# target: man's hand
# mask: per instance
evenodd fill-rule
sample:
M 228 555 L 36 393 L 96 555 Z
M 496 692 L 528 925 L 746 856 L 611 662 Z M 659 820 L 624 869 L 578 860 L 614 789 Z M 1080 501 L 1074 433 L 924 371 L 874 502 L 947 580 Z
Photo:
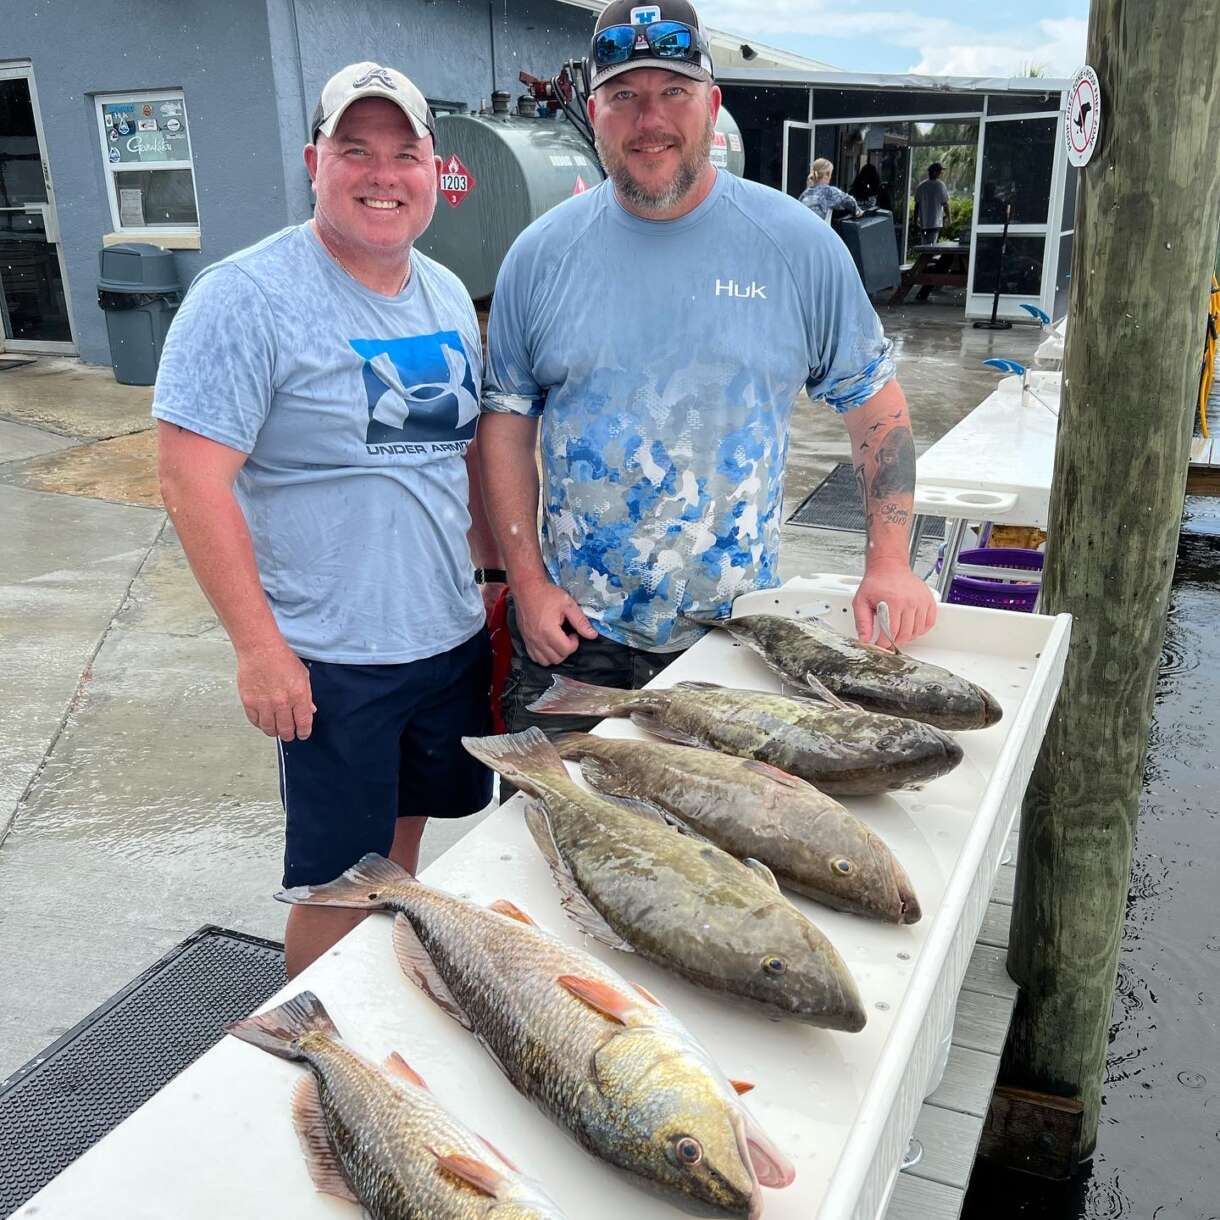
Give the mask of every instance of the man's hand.
M 858 638 L 866 643 L 872 640 L 877 605 L 886 602 L 895 639 L 887 640 L 883 632 L 877 643 L 884 647 L 901 647 L 928 631 L 936 621 L 937 604 L 930 588 L 912 572 L 905 562 L 875 562 L 870 565 L 853 598 L 853 611 Z
M 512 584 L 517 621 L 530 658 L 539 665 L 551 666 L 559 664 L 579 646 L 580 637 L 591 640 L 597 638 L 597 633 L 574 599 L 564 590 L 548 580 L 536 580 L 522 585 Z M 570 626 L 574 631 L 565 630 Z
M 306 739 L 310 736 L 316 706 L 312 702 L 309 670 L 285 644 L 268 648 L 249 649 L 238 654 L 237 681 L 238 693 L 248 720 L 268 736 L 275 736 L 286 742 Z

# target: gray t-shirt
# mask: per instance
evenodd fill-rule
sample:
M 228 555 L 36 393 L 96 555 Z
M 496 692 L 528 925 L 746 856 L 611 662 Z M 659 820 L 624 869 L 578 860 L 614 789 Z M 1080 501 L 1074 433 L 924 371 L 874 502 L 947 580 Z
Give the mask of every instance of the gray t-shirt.
M 602 636 L 661 653 L 686 647 L 703 633 L 680 615 L 727 615 L 735 596 L 776 583 L 783 479 L 791 411 L 801 387 L 842 414 L 864 404 L 895 375 L 890 347 L 845 245 L 828 225 L 791 197 L 721 171 L 709 196 L 682 218 L 657 223 L 626 212 L 608 181 L 551 209 L 518 237 L 501 267 L 490 318 L 483 410 L 542 417 L 542 557 L 552 579 L 571 594 Z
M 249 455 L 236 480 L 235 491 L 251 531 L 262 584 L 285 640 L 303 658 L 351 664 L 403 663 L 437 654 L 463 643 L 482 627 L 484 617 L 466 537 L 470 522 L 464 453 L 475 433 L 481 372 L 480 334 L 471 300 L 455 275 L 415 250 L 409 284 L 394 298 L 374 293 L 341 270 L 307 224 L 282 231 L 200 272 L 172 324 L 159 367 L 152 414 Z
M 920 227 L 928 229 L 938 229 L 944 227 L 944 215 L 949 203 L 949 193 L 944 181 L 939 179 L 926 179 L 915 188 L 915 195 L 917 220 Z

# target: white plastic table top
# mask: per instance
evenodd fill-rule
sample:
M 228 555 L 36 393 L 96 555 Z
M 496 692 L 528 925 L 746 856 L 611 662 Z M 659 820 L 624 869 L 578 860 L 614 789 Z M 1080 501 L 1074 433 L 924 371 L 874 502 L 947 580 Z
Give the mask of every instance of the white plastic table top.
M 747 1103 L 798 1168 L 792 1188 L 766 1192 L 766 1220 L 833 1220 L 880 1216 L 924 1093 L 936 1043 L 949 1019 L 1005 837 L 1053 704 L 1066 649 L 1069 620 L 942 606 L 937 627 L 911 651 L 980 681 L 1000 699 L 1004 721 L 986 730 L 959 735 L 966 759 L 954 772 L 919 790 L 848 801 L 852 809 L 885 837 L 910 874 L 926 915 L 910 928 L 883 925 L 794 899 L 839 947 L 860 985 L 870 1022 L 856 1035 L 778 1023 L 701 990 L 632 955 L 620 954 L 583 939 L 562 912 L 552 880 L 524 825 L 519 797 L 500 808 L 425 872 L 424 880 L 482 903 L 509 896 L 546 927 L 587 948 L 658 995 L 708 1045 L 728 1074 L 757 1083 Z M 312 1190 L 289 1118 L 290 1094 L 303 1069 L 226 1037 L 54 1180 L 15 1215 L 42 1220 L 134 1220 L 171 1215 L 184 1220 L 284 1215 L 354 1220 L 355 1207 Z M 268 1004 L 311 988 L 322 998 L 350 1045 L 376 1060 L 396 1049 L 423 1074 L 439 1099 L 545 1184 L 572 1220 L 668 1220 L 682 1213 L 584 1152 L 513 1089 L 476 1042 L 405 979 L 394 960 L 389 916 L 372 916 Z M 754 654 L 714 632 L 659 675 L 657 686 L 691 678 L 775 690 L 776 680 Z M 853 579 L 820 576 L 740 599 L 735 610 L 795 613 L 811 604 L 830 603 L 829 620 L 848 625 Z M 607 721 L 598 731 L 617 736 L 642 736 L 626 721 Z
M 991 395 L 916 459 L 915 513 L 978 520 L 996 520 L 1045 528 L 1048 516 L 1058 419 L 1048 408 L 1029 396 L 1023 404 L 1019 377 L 1005 377 Z M 1053 409 L 1059 408 L 1061 380 L 1060 373 L 1039 371 L 1031 374 L 1032 389 Z

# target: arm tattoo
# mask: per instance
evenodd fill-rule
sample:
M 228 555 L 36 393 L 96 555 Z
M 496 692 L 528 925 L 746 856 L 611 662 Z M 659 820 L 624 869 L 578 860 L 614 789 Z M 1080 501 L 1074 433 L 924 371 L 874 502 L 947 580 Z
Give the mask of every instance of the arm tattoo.
M 915 485 L 916 465 L 912 434 L 908 427 L 895 427 L 885 437 L 880 444 L 876 454 L 877 468 L 872 481 L 871 494 L 875 500 L 888 500 L 898 496 L 913 495 Z
M 871 536 L 875 525 L 903 527 L 909 524 L 911 517 L 911 504 L 915 483 L 915 451 L 910 428 L 898 425 L 883 433 L 874 450 L 855 467 L 856 479 L 865 513 L 866 534 Z M 879 424 L 870 429 L 870 435 L 883 425 Z M 861 442 L 861 451 L 869 447 L 867 442 Z M 866 466 L 871 470 L 871 483 Z

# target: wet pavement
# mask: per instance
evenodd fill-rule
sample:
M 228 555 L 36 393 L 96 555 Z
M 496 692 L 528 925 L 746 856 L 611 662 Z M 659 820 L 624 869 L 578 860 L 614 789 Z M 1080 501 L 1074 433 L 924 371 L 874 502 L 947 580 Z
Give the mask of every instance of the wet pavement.
M 32 365 L 0 372 L 0 518 L 6 525 L 0 557 L 0 865 L 0 1078 L 27 1060 L 199 926 L 210 923 L 280 939 L 286 910 L 269 898 L 279 884 L 282 822 L 273 745 L 248 725 L 234 695 L 232 649 L 194 582 L 156 494 L 148 389 L 117 386 L 109 369 L 42 357 Z M 911 304 L 881 315 L 895 343 L 900 378 L 911 401 L 918 447 L 925 448 L 988 394 L 996 377 L 978 363 L 989 354 L 1029 359 L 1040 335 L 1029 326 L 995 334 L 970 330 L 957 306 Z M 789 512 L 849 451 L 841 421 L 804 401 L 795 414 L 785 492 Z M 782 578 L 804 572 L 861 570 L 861 535 L 786 526 L 780 568 Z M 430 826 L 424 841 L 423 860 L 432 860 L 477 821 Z
M 1141 802 L 1113 1012 L 1097 1148 L 1092 1167 L 1075 1181 L 1050 1188 L 1025 1175 L 993 1172 L 978 1164 L 963 1213 L 965 1220 L 1053 1217 L 1064 1220 L 1216 1220 L 1220 1215 L 1220 914 L 1217 907 L 1216 845 L 1220 826 L 1220 718 L 1215 677 L 1220 667 L 1220 500 L 1192 498 L 1187 501 L 1167 625 Z

